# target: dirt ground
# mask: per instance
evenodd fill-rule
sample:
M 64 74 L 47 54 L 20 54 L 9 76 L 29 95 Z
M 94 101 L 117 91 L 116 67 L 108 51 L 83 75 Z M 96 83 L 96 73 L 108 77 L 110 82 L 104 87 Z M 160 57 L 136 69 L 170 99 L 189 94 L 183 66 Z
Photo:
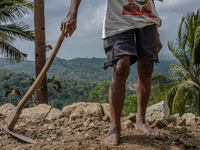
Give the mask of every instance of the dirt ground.
M 36 144 L 30 144 L 22 141 L 14 137 L 2 129 L 5 124 L 5 116 L 0 113 L 0 149 L 3 150 L 69 150 L 101 150 L 155 150 L 185 150 L 200 150 L 200 125 L 199 121 L 195 126 L 176 126 L 176 122 L 169 123 L 169 126 L 159 129 L 154 123 L 150 126 L 161 133 L 156 139 L 150 139 L 137 130 L 135 130 L 134 126 L 130 128 L 122 128 L 119 145 L 115 146 L 101 145 L 101 141 L 107 134 L 110 122 L 108 121 L 103 121 L 96 118 L 85 118 L 79 119 L 75 121 L 69 121 L 69 118 L 62 118 L 57 120 L 51 121 L 43 120 L 45 121 L 37 120 L 27 120 L 19 119 L 19 120 L 14 129 L 26 135 L 35 140 L 36 140 Z M 89 119 L 91 123 L 87 126 L 84 126 L 84 122 Z M 132 124 L 135 124 L 134 120 Z

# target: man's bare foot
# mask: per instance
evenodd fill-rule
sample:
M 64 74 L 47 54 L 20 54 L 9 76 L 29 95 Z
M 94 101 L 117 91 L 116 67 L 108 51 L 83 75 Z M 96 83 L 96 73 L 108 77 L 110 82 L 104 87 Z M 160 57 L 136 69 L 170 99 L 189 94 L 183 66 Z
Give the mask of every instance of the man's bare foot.
M 145 124 L 147 123 L 136 123 L 135 126 L 136 130 L 140 131 L 146 135 L 148 137 L 152 139 L 156 138 L 159 134 L 159 132 L 157 132 L 149 127 L 147 127 L 149 126 Z
M 101 144 L 106 144 L 114 146 L 117 146 L 119 142 L 120 134 L 120 130 L 116 129 L 111 129 L 113 130 L 108 129 L 110 130 L 106 138 L 104 138 L 101 142 Z

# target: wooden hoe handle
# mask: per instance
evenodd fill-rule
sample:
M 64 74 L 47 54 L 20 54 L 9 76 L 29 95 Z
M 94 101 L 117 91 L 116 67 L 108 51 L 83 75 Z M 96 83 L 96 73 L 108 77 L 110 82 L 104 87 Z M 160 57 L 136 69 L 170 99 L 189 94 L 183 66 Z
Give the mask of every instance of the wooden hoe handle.
M 13 130 L 14 127 L 22 110 L 24 106 L 30 98 L 34 92 L 38 87 L 46 74 L 52 63 L 63 41 L 62 36 L 62 34 L 61 34 L 58 39 L 56 44 L 52 52 L 52 53 L 46 63 L 42 70 L 33 84 L 24 96 L 20 101 L 19 103 L 11 115 L 8 119 L 7 123 L 6 125 L 9 130 Z

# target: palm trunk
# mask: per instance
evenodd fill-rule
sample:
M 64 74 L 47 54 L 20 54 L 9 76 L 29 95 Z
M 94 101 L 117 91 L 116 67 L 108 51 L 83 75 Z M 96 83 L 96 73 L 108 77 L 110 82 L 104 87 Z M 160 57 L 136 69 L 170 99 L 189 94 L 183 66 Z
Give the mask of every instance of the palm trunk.
M 196 71 L 197 83 L 199 80 L 199 74 L 200 76 L 199 72 L 200 74 L 199 69 L 199 64 L 196 64 Z
M 35 35 L 35 67 L 36 79 L 44 66 L 46 62 L 46 58 L 45 41 L 45 25 L 44 8 L 44 0 L 34 0 L 34 17 Z M 44 103 L 48 104 L 48 98 L 47 81 L 46 76 L 45 76 L 38 88 L 37 91 L 37 98 L 38 104 Z
M 200 116 L 200 89 L 198 92 L 197 103 L 198 107 L 196 108 L 198 109 L 197 112 L 198 112 L 198 116 Z
M 200 89 L 198 92 L 197 103 L 198 101 L 198 110 L 197 113 L 198 111 L 198 116 L 200 116 Z M 197 84 L 199 81 L 199 74 L 200 76 L 199 72 L 200 74 L 199 68 L 199 64 L 196 64 L 196 74 Z

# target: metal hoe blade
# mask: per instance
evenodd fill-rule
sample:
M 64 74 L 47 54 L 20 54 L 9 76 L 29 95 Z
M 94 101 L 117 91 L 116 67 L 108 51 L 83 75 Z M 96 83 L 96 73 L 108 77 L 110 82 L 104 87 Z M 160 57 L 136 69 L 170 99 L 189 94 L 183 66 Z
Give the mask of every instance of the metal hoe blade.
M 12 135 L 20 139 L 29 143 L 34 143 L 32 144 L 36 143 L 36 141 L 31 139 L 31 138 L 28 137 L 20 133 L 21 132 L 13 131 L 9 130 L 5 125 L 3 128 L 3 129 Z

